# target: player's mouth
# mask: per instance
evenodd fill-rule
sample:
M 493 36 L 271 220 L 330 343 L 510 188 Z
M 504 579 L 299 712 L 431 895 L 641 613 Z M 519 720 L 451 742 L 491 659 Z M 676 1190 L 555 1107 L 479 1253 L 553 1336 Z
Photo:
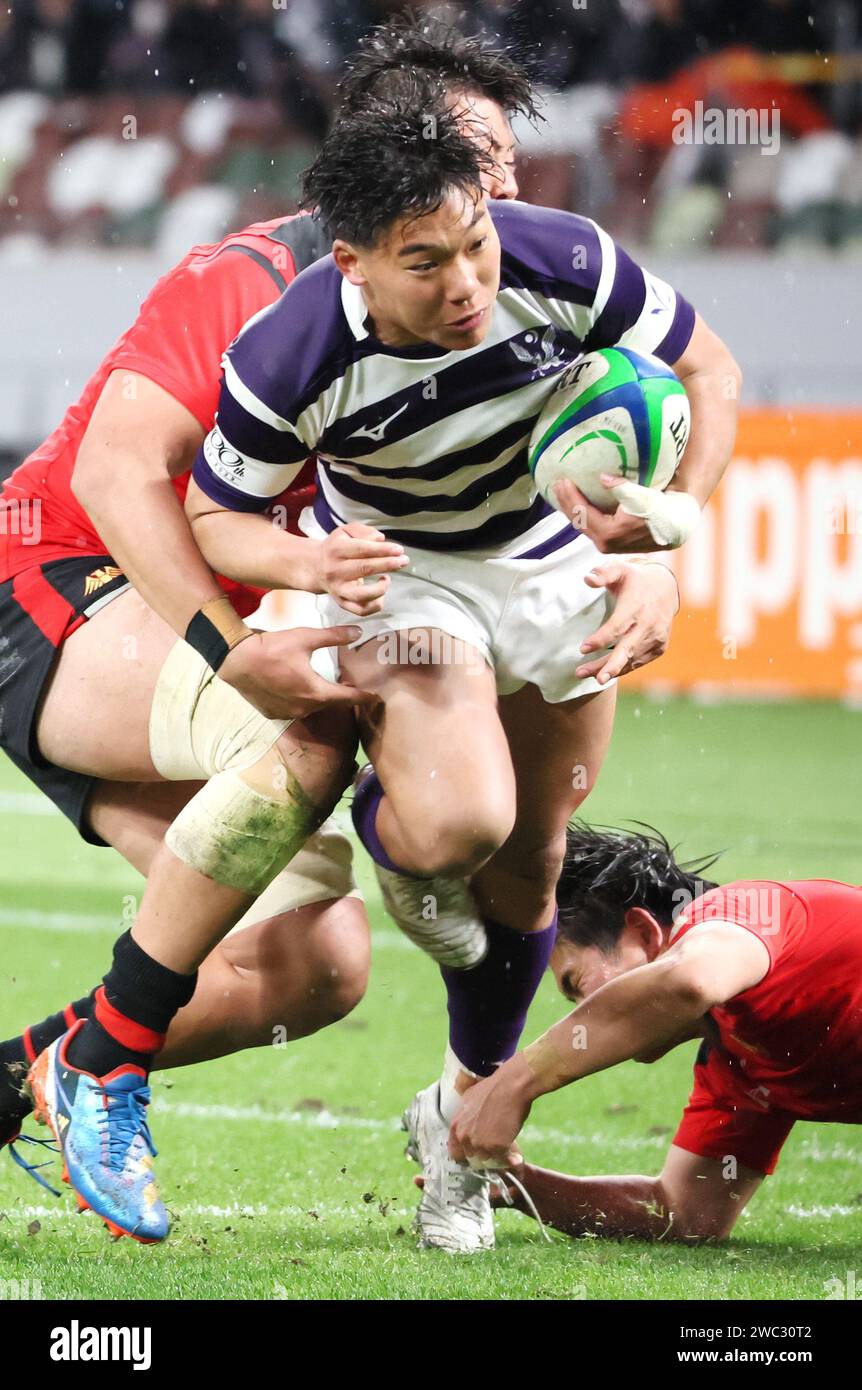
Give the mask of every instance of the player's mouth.
M 459 319 L 451 322 L 446 325 L 447 329 L 462 333 L 469 333 L 474 331 L 482 324 L 487 313 L 487 308 L 483 308 Z

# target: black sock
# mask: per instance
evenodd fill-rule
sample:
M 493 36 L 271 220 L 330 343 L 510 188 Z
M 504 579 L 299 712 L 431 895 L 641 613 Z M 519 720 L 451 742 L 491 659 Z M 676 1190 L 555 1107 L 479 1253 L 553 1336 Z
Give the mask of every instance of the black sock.
M 127 932 L 115 944 L 112 966 L 96 993 L 93 1012 L 71 1041 L 66 1056 L 72 1066 L 100 1077 L 120 1066 L 131 1064 L 148 1071 L 153 1057 L 161 1048 L 170 1023 L 178 1010 L 190 1001 L 196 984 L 197 972 L 191 975 L 179 974 L 149 956 Z
M 21 1094 L 21 1088 L 28 1068 L 37 1055 L 69 1029 L 75 1019 L 88 1017 L 94 1005 L 95 989 L 90 995 L 69 1005 L 63 1010 L 26 1029 L 23 1034 L 0 1043 L 0 1115 L 11 1113 L 23 1115 L 30 1113 L 32 1104 L 28 1096 Z

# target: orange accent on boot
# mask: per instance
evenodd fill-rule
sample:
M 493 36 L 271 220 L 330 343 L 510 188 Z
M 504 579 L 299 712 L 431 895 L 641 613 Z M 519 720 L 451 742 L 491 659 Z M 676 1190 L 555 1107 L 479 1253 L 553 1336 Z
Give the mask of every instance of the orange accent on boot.
M 30 1068 L 25 1085 L 33 1101 L 33 1114 L 36 1122 L 45 1125 L 50 1125 L 45 1097 L 46 1076 L 48 1065 L 48 1052 L 46 1048 L 36 1059 Z

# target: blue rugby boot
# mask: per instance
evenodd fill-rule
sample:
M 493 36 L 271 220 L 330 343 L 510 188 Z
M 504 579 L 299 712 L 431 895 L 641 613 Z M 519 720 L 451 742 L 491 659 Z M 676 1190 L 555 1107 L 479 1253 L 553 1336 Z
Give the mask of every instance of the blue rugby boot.
M 125 1065 L 100 1078 L 74 1068 L 66 1061 L 66 1045 L 86 1020 L 82 1020 L 38 1056 L 29 1071 L 28 1083 L 34 1101 L 34 1119 L 49 1126 L 57 1140 L 63 1160 L 63 1179 L 73 1187 L 80 1210 L 94 1210 L 115 1237 L 127 1235 L 145 1244 L 164 1240 L 169 1232 L 169 1220 L 153 1174 L 154 1149 L 145 1116 L 150 1094 L 145 1073 L 138 1067 Z

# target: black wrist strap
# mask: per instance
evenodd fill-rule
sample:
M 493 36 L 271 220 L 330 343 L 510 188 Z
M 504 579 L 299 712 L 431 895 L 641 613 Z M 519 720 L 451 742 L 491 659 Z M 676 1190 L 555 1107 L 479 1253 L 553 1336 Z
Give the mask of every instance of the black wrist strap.
M 228 599 L 224 597 L 210 601 L 194 614 L 185 632 L 185 641 L 199 653 L 216 674 L 232 649 L 247 637 L 253 635 L 236 612 Z

